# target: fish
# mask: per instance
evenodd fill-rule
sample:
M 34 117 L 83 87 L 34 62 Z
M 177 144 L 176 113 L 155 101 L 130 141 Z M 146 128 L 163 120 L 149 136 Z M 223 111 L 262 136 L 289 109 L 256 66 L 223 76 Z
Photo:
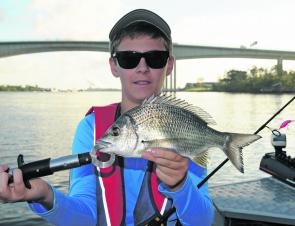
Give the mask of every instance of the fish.
M 193 105 L 183 100 L 167 95 L 162 94 L 158 95 L 154 95 L 144 100 L 142 104 L 131 109 L 121 115 L 94 144 L 99 152 L 126 157 L 132 157 L 136 158 L 142 156 L 143 151 L 153 148 L 166 148 L 192 160 L 202 167 L 206 167 L 209 158 L 208 153 L 209 149 L 215 147 L 221 149 L 232 163 L 240 172 L 244 172 L 243 154 L 242 149 L 246 146 L 261 138 L 261 135 L 240 133 L 222 132 L 218 131 L 210 126 L 216 124 L 211 115 L 199 107 Z

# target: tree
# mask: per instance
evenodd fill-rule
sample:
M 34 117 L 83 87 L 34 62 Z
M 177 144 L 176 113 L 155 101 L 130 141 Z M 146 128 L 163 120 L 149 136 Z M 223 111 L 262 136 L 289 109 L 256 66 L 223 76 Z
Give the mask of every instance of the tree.
M 224 82 L 228 82 L 230 83 L 235 82 L 239 82 L 245 80 L 247 77 L 247 72 L 244 71 L 232 70 L 228 72 L 227 72 L 224 79 L 223 80 Z

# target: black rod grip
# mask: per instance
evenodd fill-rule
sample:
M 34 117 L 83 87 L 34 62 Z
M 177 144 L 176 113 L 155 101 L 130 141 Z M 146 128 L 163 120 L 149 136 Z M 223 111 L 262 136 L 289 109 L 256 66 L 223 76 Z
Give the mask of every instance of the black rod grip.
M 91 156 L 89 152 L 84 153 L 78 154 L 79 164 L 82 165 L 88 164 L 92 162 L 92 160 Z
M 50 175 L 54 174 L 53 173 L 50 168 L 50 158 L 45 159 L 41 160 L 40 160 L 25 164 L 19 167 L 20 170 L 22 171 L 24 180 L 28 180 L 34 178 Z
M 87 153 L 82 153 L 75 155 L 64 156 L 56 159 L 47 158 L 47 159 L 40 160 L 25 164 L 24 163 L 23 156 L 21 155 L 18 156 L 18 168 L 22 171 L 25 184 L 27 188 L 30 188 L 29 180 L 35 178 L 51 175 L 55 172 L 57 171 L 75 168 L 87 164 L 89 164 L 93 161 L 89 152 L 85 152 Z M 6 172 L 10 175 L 9 178 L 8 183 L 13 183 L 13 178 L 12 173 L 13 169 L 7 169 Z

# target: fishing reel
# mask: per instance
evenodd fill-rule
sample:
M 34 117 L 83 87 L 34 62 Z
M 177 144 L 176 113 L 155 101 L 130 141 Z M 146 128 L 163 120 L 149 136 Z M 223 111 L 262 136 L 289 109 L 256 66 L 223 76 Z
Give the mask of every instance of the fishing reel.
M 275 149 L 275 158 L 280 161 L 287 165 L 292 167 L 295 168 L 295 158 L 290 157 L 292 156 L 287 156 L 287 155 L 286 151 L 283 151 L 283 148 L 286 148 L 287 142 L 286 135 L 275 129 L 273 131 L 272 129 L 271 142 L 271 143 Z
M 286 134 L 284 134 L 279 131 L 275 129 L 272 130 L 271 139 L 271 143 L 272 145 L 275 149 L 276 156 L 281 154 L 283 152 L 283 148 L 286 148 L 287 141 L 286 140 Z
M 267 153 L 264 155 L 260 163 L 260 170 L 264 171 L 270 174 L 284 182 L 285 182 L 290 185 L 295 187 L 295 158 L 291 158 L 293 157 L 287 155 L 286 151 L 283 150 L 283 148 L 286 148 L 287 142 L 286 134 L 282 133 L 278 130 L 273 128 L 271 136 L 271 143 L 275 150 L 275 152 Z

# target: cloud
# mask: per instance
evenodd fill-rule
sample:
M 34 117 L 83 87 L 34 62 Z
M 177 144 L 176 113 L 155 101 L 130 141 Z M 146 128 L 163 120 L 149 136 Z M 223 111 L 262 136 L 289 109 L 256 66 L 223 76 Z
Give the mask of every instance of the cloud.
M 25 85 L 27 84 L 38 85 L 42 87 L 69 88 L 86 88 L 90 86 L 105 87 L 120 87 L 120 82 L 111 75 L 108 64 L 108 59 L 109 55 L 105 53 L 81 52 L 58 52 L 54 53 L 44 53 L 24 55 L 0 59 L 0 84 L 14 84 Z M 26 27 L 31 29 L 26 32 L 30 33 L 29 40 L 86 40 L 99 41 L 108 40 L 108 33 L 118 17 L 120 9 L 120 0 L 110 0 L 106 1 L 89 0 L 85 1 L 75 0 L 56 0 L 46 1 L 32 0 L 28 4 L 23 13 L 30 25 Z M 4 15 L 0 8 L 0 21 Z
M 106 4 L 105 1 L 90 0 L 86 1 L 74 0 L 69 1 L 67 0 L 56 0 L 46 1 L 32 0 L 27 8 L 33 19 L 34 26 L 33 26 L 36 37 L 40 39 L 79 40 L 108 40 L 108 33 L 112 26 L 114 17 L 119 10 L 120 4 L 120 0 L 108 0 Z

